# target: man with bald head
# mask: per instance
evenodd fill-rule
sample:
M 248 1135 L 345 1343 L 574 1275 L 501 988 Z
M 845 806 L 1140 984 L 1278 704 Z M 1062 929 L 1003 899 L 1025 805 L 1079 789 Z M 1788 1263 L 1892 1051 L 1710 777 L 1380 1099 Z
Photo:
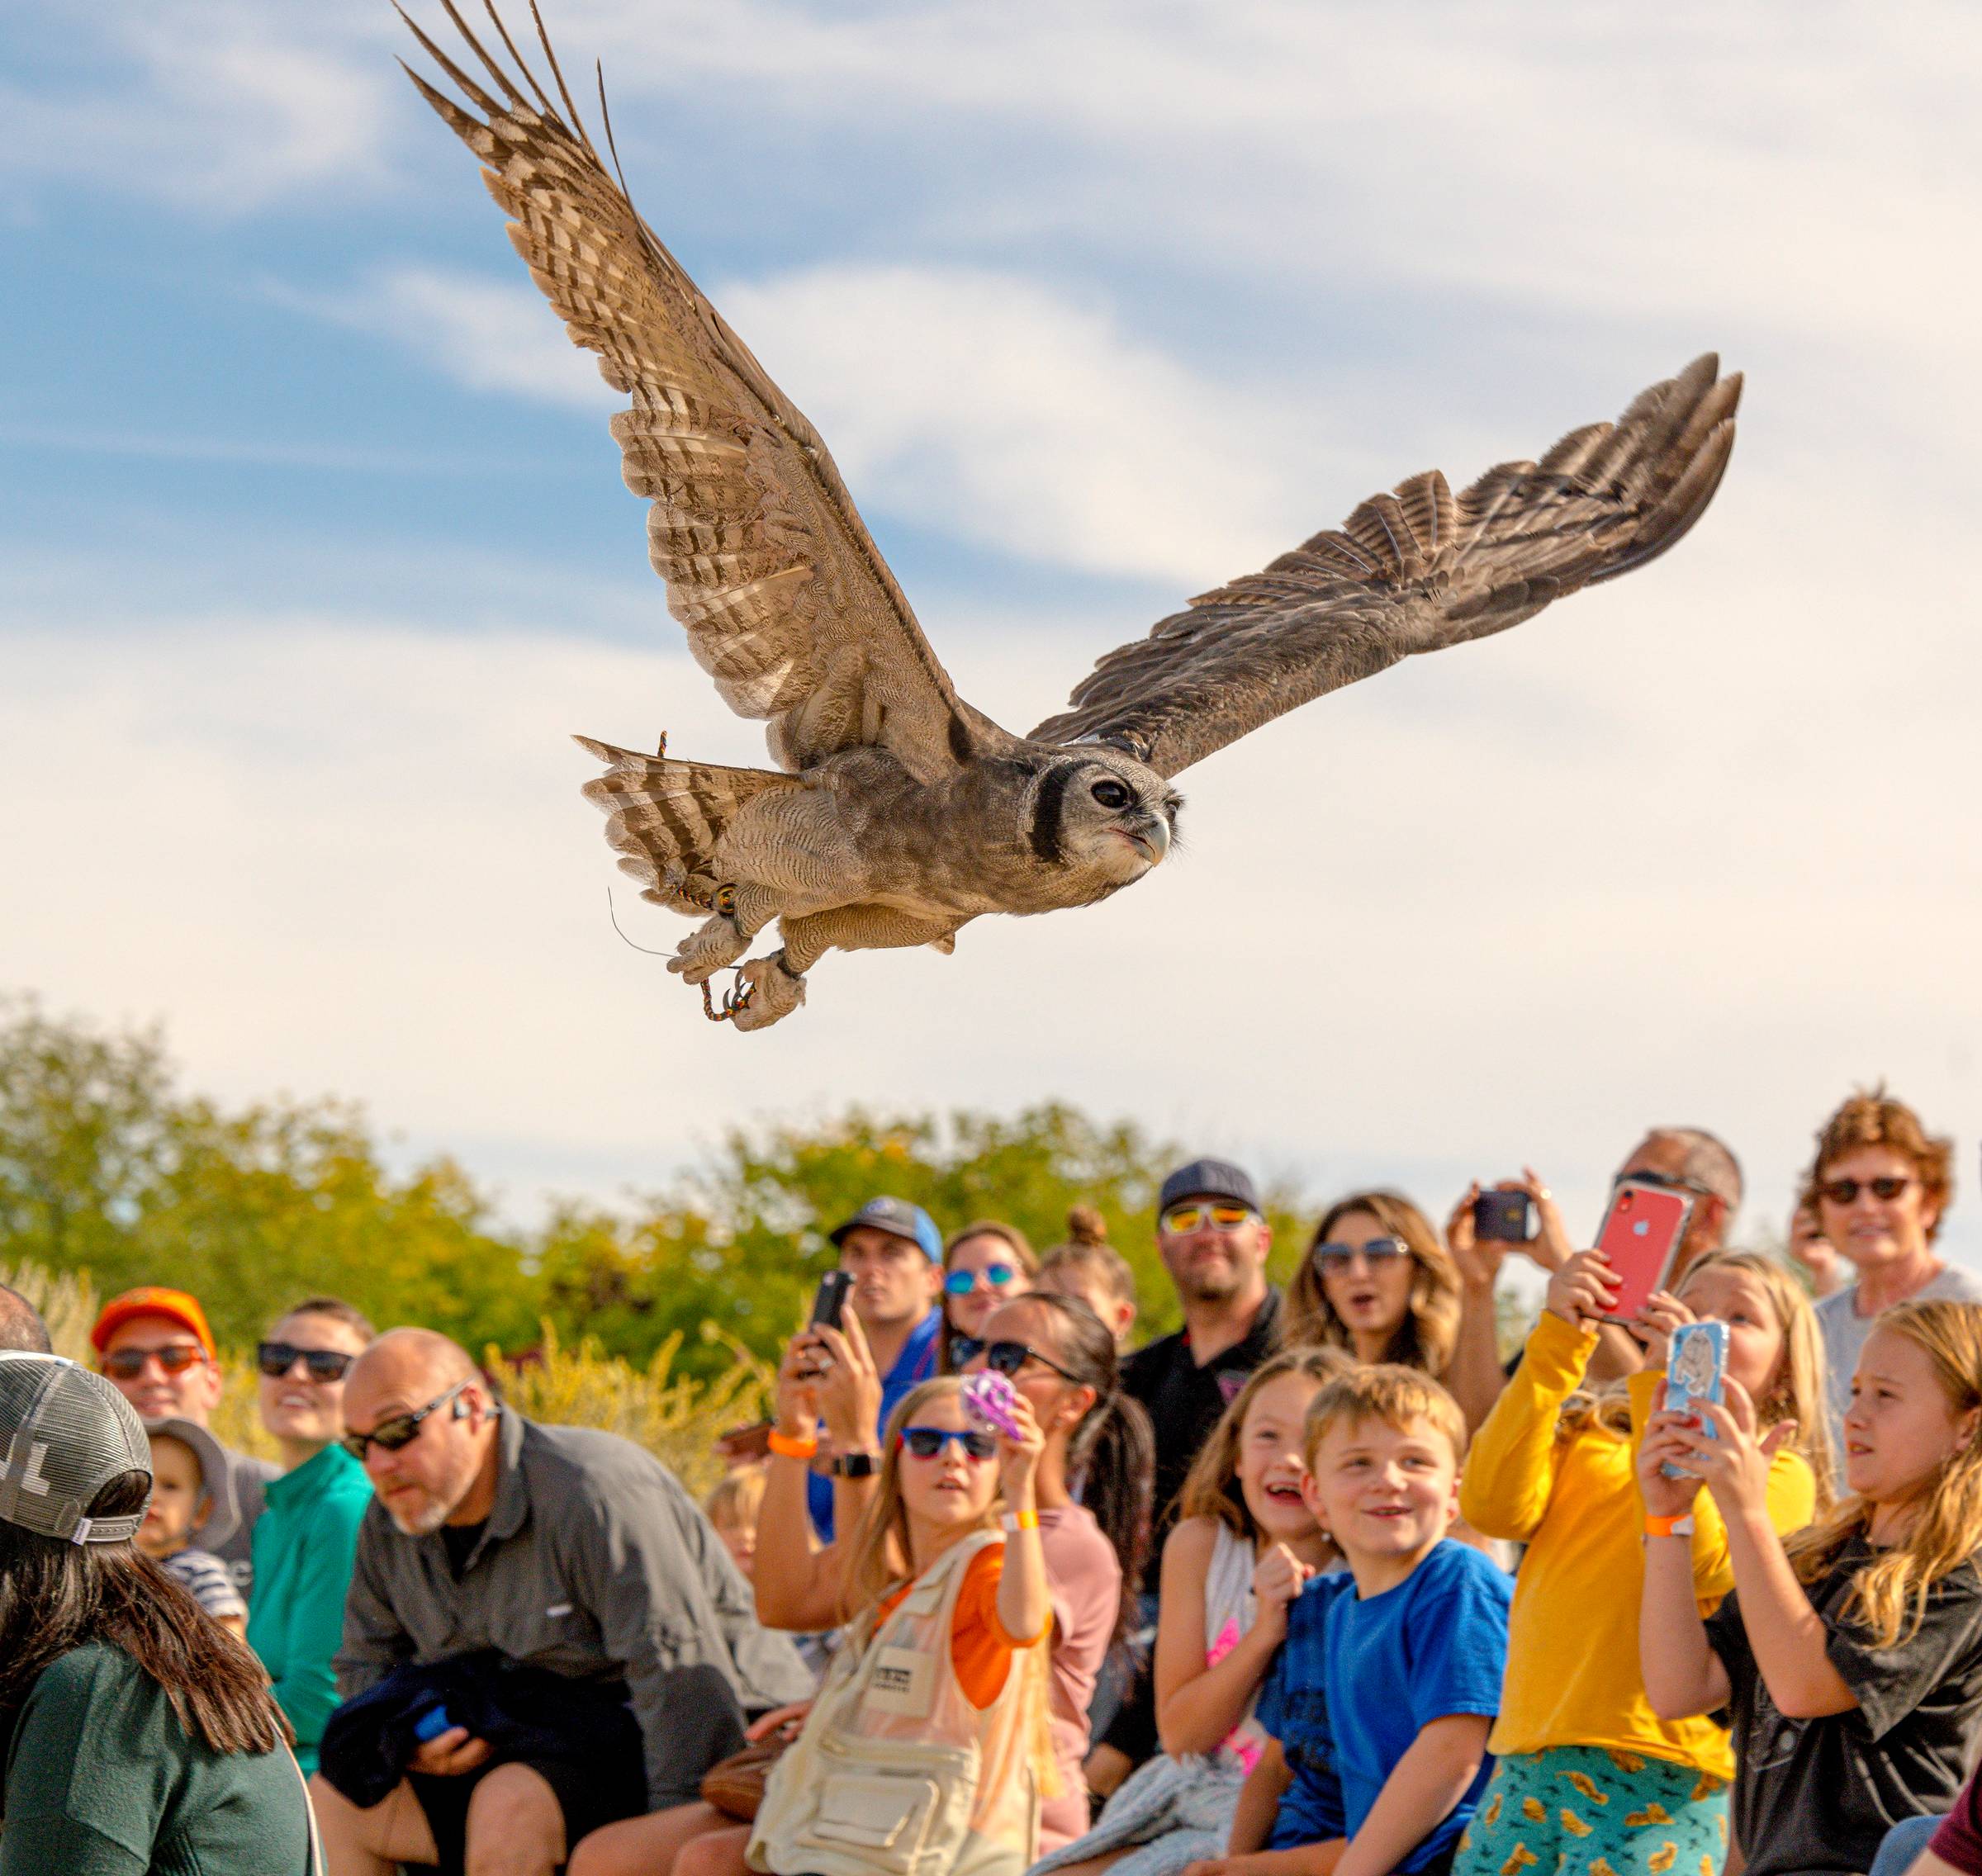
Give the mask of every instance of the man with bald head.
M 52 1344 L 44 1320 L 26 1298 L 7 1285 L 0 1284 L 0 1350 L 40 1354 L 52 1353 Z
M 749 1587 L 680 1482 L 644 1449 L 604 1431 L 538 1425 L 502 1405 L 465 1350 L 437 1333 L 403 1328 L 379 1337 L 349 1369 L 343 1396 L 349 1447 L 363 1462 L 377 1495 L 362 1525 L 337 1669 L 340 1695 L 348 1703 L 394 1676 L 393 1689 L 417 1689 L 424 1670 L 474 1675 L 475 1698 L 527 1724 L 541 1722 L 545 1702 L 528 1694 L 531 1669 L 560 1677 L 589 1719 L 559 1750 L 508 1750 L 453 1722 L 420 1743 L 402 1782 L 378 1801 L 361 1804 L 332 1782 L 352 1783 L 330 1747 L 313 1786 L 330 1876 L 389 1876 L 396 1863 L 475 1871 L 475 1876 L 552 1876 L 587 1831 L 621 1817 L 694 1801 L 708 1767 L 741 1746 L 747 1717 L 810 1694 L 812 1681 L 790 1642 L 759 1627 Z

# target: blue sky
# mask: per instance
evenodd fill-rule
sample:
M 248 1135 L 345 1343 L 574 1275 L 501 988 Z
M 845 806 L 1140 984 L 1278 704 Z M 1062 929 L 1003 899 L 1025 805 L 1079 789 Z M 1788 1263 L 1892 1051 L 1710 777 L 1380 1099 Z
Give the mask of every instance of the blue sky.
M 1975 1158 L 1978 637 L 1965 569 L 1973 547 L 1979 24 L 1961 6 L 1610 8 L 1524 5 L 724 6 L 574 0 L 550 12 L 567 73 L 604 59 L 628 179 L 645 214 L 822 431 L 960 687 L 1014 727 L 1046 715 L 1097 654 L 1412 471 L 1533 453 L 1710 347 L 1751 374 L 1733 468 L 1698 534 L 1657 567 L 1496 638 L 1330 697 L 1186 775 L 1188 849 L 1136 891 L 1085 914 L 972 927 L 949 960 L 923 952 L 827 959 L 799 1018 L 759 1038 L 710 1030 L 681 986 L 611 938 L 601 898 L 614 874 L 568 732 L 759 762 L 757 731 L 726 715 L 668 621 L 604 422 L 614 400 L 536 297 L 475 170 L 391 64 L 410 41 L 385 6 L 182 0 L 89 11 L 28 0 L 0 20 L 0 208 L 9 254 L 0 307 L 0 910 L 7 982 L 101 1018 L 162 1018 L 199 1086 L 358 1095 L 410 1153 L 454 1149 L 526 1216 L 552 1191 L 609 1195 L 653 1181 L 737 1120 L 867 1103 L 1007 1107 L 1052 1094 L 1243 1157 L 1311 1193 L 1395 1179 L 1440 1210 L 1468 1176 L 1535 1162 L 1583 1212 L 1645 1120 L 1700 1120 L 1749 1161 L 1757 1223 L 1777 1216 L 1813 1126 L 1848 1087 L 1885 1074 Z M 642 942 L 672 944 L 672 921 L 631 907 Z

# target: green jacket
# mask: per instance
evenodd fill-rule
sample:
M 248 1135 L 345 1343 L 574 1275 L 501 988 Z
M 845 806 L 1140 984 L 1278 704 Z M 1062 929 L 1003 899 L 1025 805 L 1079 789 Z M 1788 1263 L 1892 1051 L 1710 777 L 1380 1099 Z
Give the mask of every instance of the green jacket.
M 17 1718 L 5 1764 L 4 1828 L 0 1830 L 0 1876 L 305 1876 L 311 1861 L 304 1788 L 287 1752 L 217 1755 L 189 1736 L 175 1716 L 166 1692 L 119 1648 L 93 1642 L 61 1656 L 40 1673 Z
M 254 1533 L 254 1588 L 246 1638 L 271 1676 L 274 1694 L 296 1733 L 297 1757 L 306 1773 L 316 1769 L 318 1746 L 329 1717 L 339 1702 L 333 1662 L 339 1646 L 359 1526 L 373 1494 L 362 1466 L 334 1444 L 266 1485 L 266 1505 Z

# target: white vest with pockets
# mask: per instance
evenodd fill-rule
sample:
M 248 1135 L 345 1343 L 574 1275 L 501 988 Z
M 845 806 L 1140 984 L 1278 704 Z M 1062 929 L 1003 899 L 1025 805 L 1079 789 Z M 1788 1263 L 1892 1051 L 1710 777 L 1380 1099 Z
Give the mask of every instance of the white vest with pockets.
M 1003 1689 L 988 1709 L 973 1706 L 956 1679 L 951 1651 L 954 1612 L 970 1560 L 1003 1536 L 991 1530 L 960 1540 L 917 1580 L 886 1620 L 844 1642 L 799 1738 L 773 1765 L 746 1854 L 750 1868 L 784 1876 L 1019 1876 L 1036 1857 L 1041 1753 L 1050 1751 L 1046 1727 L 1046 1638 L 1013 1654 Z

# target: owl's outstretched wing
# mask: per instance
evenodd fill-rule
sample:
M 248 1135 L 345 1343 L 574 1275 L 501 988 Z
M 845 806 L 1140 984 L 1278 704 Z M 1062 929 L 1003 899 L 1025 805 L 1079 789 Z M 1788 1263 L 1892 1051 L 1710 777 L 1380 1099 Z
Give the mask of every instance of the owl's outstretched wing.
M 1492 468 L 1456 498 L 1435 470 L 1363 504 L 1340 528 L 1319 534 L 1261 571 L 1197 599 L 1140 641 L 1108 653 L 1073 693 L 1070 708 L 1031 733 L 1041 741 L 1107 741 L 1126 748 L 1170 776 L 1286 712 L 1416 653 L 1489 635 L 1529 618 L 1555 599 L 1637 568 L 1676 543 L 1707 507 L 1732 451 L 1740 375 L 1721 379 L 1711 353 L 1643 393 L 1616 423 L 1591 425 L 1562 438 L 1540 462 L 1512 462 Z
M 406 68 L 426 101 L 485 164 L 484 182 L 510 220 L 508 234 L 576 343 L 598 353 L 602 376 L 633 403 L 611 421 L 628 487 L 650 500 L 649 554 L 695 656 L 739 715 L 766 719 L 773 757 L 799 770 L 838 749 L 880 744 L 927 779 L 1006 734 L 960 700 L 862 521 L 824 445 L 637 213 L 586 133 L 538 21 L 538 33 L 564 110 L 556 108 L 488 4 L 509 63 L 491 57 L 449 0 L 442 3 L 493 92 L 447 56 L 409 17 L 407 24 L 460 94 L 457 102 Z

